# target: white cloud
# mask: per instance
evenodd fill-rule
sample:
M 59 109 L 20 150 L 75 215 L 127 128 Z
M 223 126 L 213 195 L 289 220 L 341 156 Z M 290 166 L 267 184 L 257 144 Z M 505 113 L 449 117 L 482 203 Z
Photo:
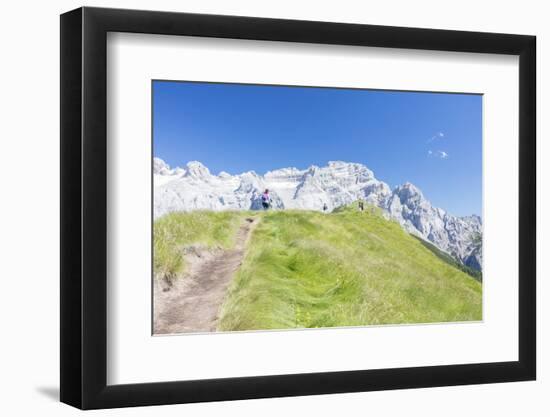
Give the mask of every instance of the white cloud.
M 428 139 L 427 143 L 431 143 L 439 139 L 441 139 L 445 137 L 445 135 L 444 133 L 440 131 L 435 134 L 429 139 Z
M 445 151 L 441 150 L 431 151 L 433 150 L 428 150 L 428 157 L 435 157 L 441 159 L 447 159 L 449 158 L 449 154 Z
M 428 149 L 427 154 L 429 158 L 448 159 L 449 155 L 446 151 L 442 150 L 438 150 Z M 445 136 L 444 132 L 440 131 L 436 133 L 426 142 L 429 144 L 433 142 L 438 141 L 444 138 Z M 438 146 L 438 145 L 434 143 L 434 144 L 430 146 Z

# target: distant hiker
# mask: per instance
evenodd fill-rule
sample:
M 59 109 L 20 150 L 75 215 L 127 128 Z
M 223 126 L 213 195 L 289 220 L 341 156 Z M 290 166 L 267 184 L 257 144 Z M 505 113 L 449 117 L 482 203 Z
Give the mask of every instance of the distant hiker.
M 325 213 L 328 208 L 327 204 L 325 202 L 323 206 L 323 210 Z
M 360 211 L 363 211 L 364 209 L 364 205 L 363 201 L 359 201 L 359 203 L 358 203 Z
M 263 193 L 261 198 L 262 202 L 262 206 L 264 210 L 266 210 L 270 208 L 271 202 L 271 198 L 269 194 L 269 190 L 267 189 L 265 189 L 264 193 Z

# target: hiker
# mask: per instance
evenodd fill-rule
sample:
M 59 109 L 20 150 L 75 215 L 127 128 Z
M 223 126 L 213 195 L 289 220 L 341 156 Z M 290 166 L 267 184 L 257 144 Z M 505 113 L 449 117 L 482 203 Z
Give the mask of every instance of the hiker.
M 364 210 L 364 204 L 362 200 L 360 200 L 358 204 L 359 204 L 359 208 L 361 212 L 362 211 Z
M 268 189 L 265 189 L 264 193 L 263 193 L 261 198 L 262 202 L 262 206 L 264 210 L 265 210 L 269 209 L 271 204 L 271 200 Z
M 328 208 L 327 204 L 325 203 L 324 202 L 323 208 L 323 212 L 327 212 L 326 211 Z

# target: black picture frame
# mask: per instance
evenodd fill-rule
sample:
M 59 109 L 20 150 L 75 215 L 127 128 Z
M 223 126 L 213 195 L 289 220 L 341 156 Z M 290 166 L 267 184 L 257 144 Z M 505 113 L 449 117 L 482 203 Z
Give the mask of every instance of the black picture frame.
M 61 401 L 82 409 L 89 409 L 321 394 L 534 380 L 536 376 L 536 65 L 536 38 L 531 36 L 364 25 L 164 12 L 93 8 L 84 7 L 61 15 L 61 309 Z M 107 386 L 107 284 L 107 121 L 106 98 L 107 89 L 106 50 L 108 32 L 120 32 L 328 44 L 517 55 L 519 59 L 519 304 L 519 361 L 505 362 L 282 375 L 120 385 Z

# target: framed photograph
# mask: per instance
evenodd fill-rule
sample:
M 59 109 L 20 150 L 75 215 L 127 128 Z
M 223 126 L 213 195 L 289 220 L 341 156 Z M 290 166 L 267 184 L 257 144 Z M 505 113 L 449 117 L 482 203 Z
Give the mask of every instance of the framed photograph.
M 82 8 L 61 15 L 61 402 L 88 409 L 534 380 L 536 375 L 536 244 L 535 37 L 530 36 L 227 16 L 93 8 Z

